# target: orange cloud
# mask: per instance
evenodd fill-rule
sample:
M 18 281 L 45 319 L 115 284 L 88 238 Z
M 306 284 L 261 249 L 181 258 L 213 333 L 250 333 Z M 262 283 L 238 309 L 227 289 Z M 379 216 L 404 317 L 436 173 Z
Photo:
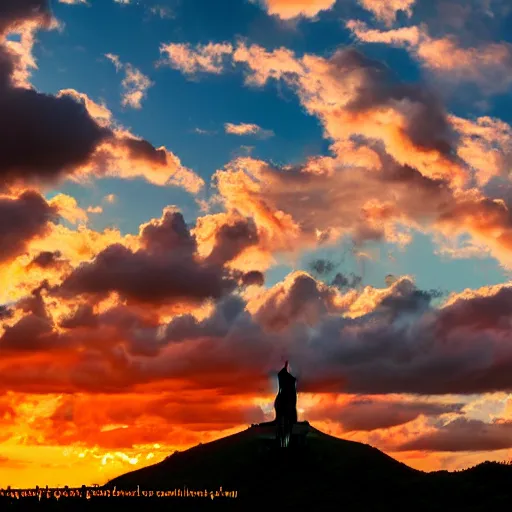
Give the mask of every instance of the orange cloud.
M 103 104 L 96 103 L 85 94 L 72 89 L 66 89 L 59 91 L 58 96 L 68 95 L 74 98 L 78 101 L 83 102 L 89 114 L 102 126 L 110 126 L 112 122 L 112 112 Z
M 147 91 L 154 83 L 138 69 L 133 67 L 130 63 L 125 64 L 121 63 L 118 56 L 109 53 L 105 55 L 115 66 L 117 71 L 124 70 L 125 72 L 125 76 L 121 84 L 123 89 L 122 104 L 124 106 L 128 106 L 135 109 L 141 109 L 142 107 L 141 101 L 147 96 Z
M 77 180 L 86 180 L 92 177 L 99 177 L 103 175 L 128 179 L 143 178 L 153 184 L 160 186 L 179 186 L 194 194 L 199 192 L 204 187 L 204 180 L 197 175 L 194 171 L 182 165 L 180 159 L 164 147 L 155 148 L 147 142 L 121 130 L 118 139 L 107 141 L 99 146 L 86 164 L 76 168 L 75 175 Z
M 451 115 L 450 120 L 460 135 L 461 139 L 457 151 L 460 157 L 475 169 L 478 183 L 482 187 L 494 177 L 508 175 L 512 161 L 512 127 L 506 123 L 498 119 L 485 116 L 472 121 Z
M 472 123 L 446 114 L 438 98 L 422 88 L 395 83 L 380 64 L 363 56 L 355 50 L 340 50 L 329 59 L 308 55 L 298 59 L 288 50 L 280 49 L 269 52 L 260 47 L 239 44 L 233 54 L 233 60 L 248 66 L 247 84 L 262 85 L 271 78 L 284 81 L 296 91 L 307 110 L 321 119 L 327 135 L 335 142 L 331 149 L 340 152 L 333 157 L 312 158 L 299 169 L 289 172 L 285 165 L 281 172 L 251 158 L 238 158 L 214 176 L 224 206 L 253 217 L 259 230 L 266 230 L 276 252 L 315 244 L 320 240 L 335 240 L 347 232 L 359 239 L 386 238 L 403 245 L 410 241 L 409 227 L 459 236 L 468 233 L 477 247 L 488 245 L 493 256 L 508 265 L 510 251 L 507 234 L 510 229 L 506 203 L 486 198 L 482 193 L 465 188 L 473 175 L 483 184 L 496 174 L 506 172 L 509 160 L 509 126 L 497 120 L 483 118 Z M 406 167 L 417 169 L 426 179 L 416 178 L 422 198 L 413 203 L 410 186 L 401 200 L 399 191 L 406 181 L 397 180 L 389 155 L 401 166 L 402 177 L 414 175 Z M 366 184 L 351 176 L 346 165 L 347 154 L 354 162 L 369 163 L 372 169 L 381 169 L 373 178 L 366 174 Z M 345 189 L 350 178 L 368 189 L 364 193 L 359 187 L 356 200 L 348 193 L 341 216 L 339 201 L 326 199 L 330 195 L 343 194 L 339 189 L 343 180 Z M 322 186 L 322 199 L 313 185 L 316 173 L 323 174 L 332 184 L 337 183 L 336 190 Z M 402 38 L 411 37 L 414 31 L 402 32 L 394 31 Z M 487 153 L 491 155 L 490 166 L 482 170 Z M 382 179 L 389 189 L 383 191 L 376 185 Z M 480 212 L 480 218 L 470 213 L 470 206 Z M 377 149 L 378 142 L 384 145 L 385 154 Z M 355 137 L 364 140 L 354 148 Z M 336 215 L 327 206 L 336 204 Z M 449 184 L 453 193 L 444 187 L 443 182 Z M 300 213 L 308 210 L 307 219 Z M 289 193 L 292 182 L 294 193 Z M 365 154 L 361 150 L 369 146 Z
M 312 17 L 318 14 L 319 12 L 330 9 L 334 5 L 336 0 L 263 0 L 264 5 L 270 15 L 276 15 L 285 20 L 295 18 L 299 16 Z
M 49 202 L 49 204 L 56 207 L 63 218 L 74 224 L 79 222 L 83 223 L 87 223 L 88 219 L 88 216 L 86 211 L 78 206 L 76 199 L 68 195 L 62 193 L 53 197 Z
M 381 64 L 366 57 L 354 49 L 340 49 L 328 59 L 308 54 L 299 59 L 289 50 L 281 48 L 269 52 L 259 46 L 240 43 L 234 50 L 227 44 L 223 55 L 232 54 L 233 62 L 246 65 L 249 71 L 246 77 L 247 85 L 262 86 L 270 79 L 282 80 L 295 90 L 306 110 L 320 119 L 324 127 L 326 136 L 336 142 L 348 142 L 354 135 L 372 141 L 377 140 L 383 143 L 387 152 L 400 164 L 413 166 L 427 177 L 449 181 L 456 187 L 463 186 L 468 178 L 468 171 L 451 155 L 455 142 L 447 116 L 439 99 L 427 90 L 419 86 L 406 86 L 396 82 Z M 193 58 L 201 56 L 208 46 L 186 47 L 187 55 Z M 208 67 L 197 65 L 194 70 L 210 71 Z M 220 72 L 224 61 L 219 61 L 214 72 Z M 180 69 L 191 72 L 186 66 L 176 65 Z
M 346 25 L 356 36 L 359 40 L 370 43 L 383 43 L 406 47 L 425 67 L 434 72 L 441 78 L 459 81 L 473 82 L 489 93 L 498 93 L 507 91 L 512 83 L 512 45 L 506 42 L 494 43 L 482 43 L 477 46 L 463 47 L 455 36 L 451 35 L 435 38 L 431 37 L 424 27 L 411 26 L 385 31 L 368 28 L 366 24 L 360 21 L 350 20 Z
M 225 129 L 226 133 L 240 136 L 245 135 L 256 135 L 262 138 L 267 138 L 273 136 L 274 132 L 271 130 L 265 130 L 255 124 L 245 123 L 236 124 L 230 123 L 225 123 Z
M 421 416 L 428 417 L 437 417 L 441 416 L 456 417 L 460 415 L 464 404 L 432 399 L 422 400 L 400 395 L 383 397 L 377 396 L 370 396 L 354 397 L 343 395 L 334 395 L 326 394 L 317 396 L 307 409 L 306 414 L 313 422 L 320 421 L 329 421 L 339 425 L 344 433 L 353 432 L 363 433 L 392 428 L 413 422 Z
M 188 44 L 171 44 L 162 44 L 160 48 L 160 53 L 164 55 L 160 61 L 160 65 L 166 65 L 180 70 L 186 74 L 193 74 L 197 72 L 220 73 L 223 71 L 223 65 L 225 57 L 231 54 L 234 48 L 229 44 L 217 44 L 211 43 L 203 46 L 198 45 L 194 51 Z
M 410 18 L 412 14 L 412 8 L 416 1 L 417 0 L 388 0 L 384 2 L 377 0 L 358 0 L 361 5 L 366 9 L 372 12 L 377 19 L 389 25 L 395 22 L 397 13 L 400 11 L 404 12 Z
M 23 253 L 31 240 L 43 237 L 48 234 L 52 224 L 58 217 L 58 206 L 49 203 L 38 193 L 34 191 L 25 191 L 17 197 L 13 197 L 0 195 L 0 264 Z

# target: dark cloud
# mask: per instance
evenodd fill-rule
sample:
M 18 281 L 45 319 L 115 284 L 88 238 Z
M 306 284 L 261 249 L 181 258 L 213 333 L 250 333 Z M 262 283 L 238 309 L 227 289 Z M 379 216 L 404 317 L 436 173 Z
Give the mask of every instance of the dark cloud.
M 0 188 L 10 185 L 19 181 L 32 183 L 54 181 L 67 172 L 72 172 L 73 167 L 86 163 L 97 145 L 111 133 L 107 130 L 102 128 L 91 118 L 83 104 L 68 96 L 57 97 L 40 93 L 34 90 L 16 87 L 10 80 L 15 67 L 19 62 L 20 57 L 12 53 L 4 46 L 0 44 Z M 49 2 L 41 0 L 4 0 L 0 8 L 0 33 L 10 30 L 29 20 L 35 20 L 39 22 L 40 27 L 48 27 L 51 17 Z
M 265 292 L 258 300 L 258 308 L 249 307 L 241 296 L 228 294 L 214 303 L 211 314 L 200 320 L 191 315 L 175 316 L 167 325 L 159 325 L 158 314 L 140 304 L 116 306 L 100 314 L 83 305 L 61 325 L 73 330 L 56 338 L 44 314 L 41 290 L 17 306 L 26 313 L 24 319 L 7 331 L 0 345 L 9 348 L 9 357 L 15 357 L 15 349 L 29 348 L 43 357 L 47 346 L 54 352 L 60 347 L 82 348 L 74 364 L 61 367 L 50 375 L 42 363 L 33 362 L 21 378 L 7 358 L 0 359 L 0 384 L 9 389 L 22 389 L 28 392 L 53 389 L 100 391 L 130 389 L 136 385 L 172 380 L 184 381 L 193 389 L 216 389 L 225 394 L 270 392 L 268 373 L 286 353 L 298 378 L 300 392 L 379 395 L 401 393 L 425 395 L 446 394 L 471 394 L 512 390 L 512 349 L 509 318 L 512 313 L 511 287 L 504 287 L 498 294 L 459 300 L 440 309 L 432 306 L 429 293 L 421 293 L 410 281 L 402 278 L 385 292 L 394 299 L 374 297 L 372 293 L 361 292 L 360 305 L 368 304 L 367 313 L 354 318 L 342 316 L 347 298 L 304 273 L 297 273 Z M 176 290 L 174 281 L 152 279 L 151 273 L 162 257 L 143 253 L 142 259 L 152 264 L 116 274 L 121 266 L 117 259 L 108 265 L 94 261 L 78 268 L 79 285 L 101 282 L 109 286 L 107 269 L 111 269 L 117 284 L 128 280 L 140 300 L 138 274 L 148 278 L 152 286 L 143 289 L 148 298 L 152 287 L 158 293 L 165 289 L 165 305 L 173 300 L 168 294 Z M 432 415 L 459 411 L 420 403 L 419 409 L 396 405 L 375 416 L 375 425 L 383 425 L 412 418 L 418 414 Z M 370 428 L 364 425 L 368 404 L 356 403 L 346 410 L 344 420 L 350 428 L 358 421 L 358 428 Z M 124 249 L 119 253 L 129 260 L 136 254 Z M 121 292 L 134 291 L 123 283 Z
M 8 319 L 12 317 L 13 315 L 13 310 L 4 305 L 0 305 L 0 320 Z
M 357 399 L 342 405 L 330 404 L 313 408 L 307 416 L 313 420 L 329 420 L 339 422 L 345 431 L 369 431 L 401 425 L 414 420 L 421 415 L 428 416 L 436 416 L 448 413 L 459 413 L 464 404 L 450 404 L 432 403 L 419 401 L 411 402 L 389 400 L 378 400 L 369 399 Z
M 71 273 L 55 291 L 58 295 L 71 296 L 85 294 L 103 296 L 114 291 L 130 301 L 150 303 L 181 303 L 200 302 L 206 299 L 216 299 L 236 288 L 236 283 L 221 266 L 200 261 L 195 254 L 196 244 L 179 212 L 165 210 L 162 218 L 145 225 L 141 233 L 142 249 L 134 252 L 120 244 L 111 245 L 99 253 L 92 262 L 83 263 Z
M 49 223 L 58 219 L 57 209 L 49 205 L 46 201 L 39 193 L 32 191 L 26 191 L 17 198 L 3 197 L 0 196 L 0 262 L 5 261 L 24 252 L 28 242 L 32 239 L 38 236 L 43 236 L 47 231 L 49 227 Z
M 61 257 L 61 252 L 57 250 L 58 251 L 43 251 L 41 252 L 33 258 L 28 267 L 32 267 L 34 266 L 42 268 L 51 268 L 58 267 L 64 261 L 60 259 Z
M 507 306 L 512 290 L 507 287 L 502 289 L 498 298 L 494 296 L 462 300 L 441 309 L 430 307 L 428 298 L 410 286 L 403 286 L 396 300 L 386 300 L 371 313 L 354 319 L 335 317 L 325 319 L 316 329 L 313 342 L 317 349 L 309 361 L 303 360 L 303 385 L 310 391 L 341 391 L 357 393 L 370 393 L 466 394 L 512 390 L 512 351 L 509 341 L 510 328 L 505 311 L 512 312 Z M 490 308 L 482 307 L 481 311 L 474 308 L 473 301 L 481 304 L 497 302 L 497 311 L 489 317 Z M 322 368 L 322 373 L 315 373 L 312 367 Z M 462 324 L 459 319 L 467 319 Z
M 164 209 L 162 218 L 154 220 L 144 225 L 141 231 L 140 239 L 147 253 L 164 256 L 179 252 L 185 256 L 192 258 L 197 248 L 196 240 L 191 234 L 181 213 L 173 208 Z
M 109 131 L 101 127 L 91 118 L 83 104 L 66 95 L 57 97 L 40 93 L 34 90 L 10 88 L 0 93 L 0 118 L 5 121 L 0 123 L 0 175 L 2 183 L 14 183 L 20 180 L 31 183 L 46 182 L 53 182 L 67 173 L 73 172 L 76 167 L 86 163 L 98 145 L 110 135 Z
M 161 258 L 141 250 L 134 252 L 121 245 L 117 244 L 109 247 L 98 254 L 92 263 L 83 263 L 67 277 L 57 291 L 60 295 L 71 296 L 82 294 L 104 295 L 115 291 L 128 300 L 151 303 L 200 301 L 209 298 L 218 298 L 229 291 L 234 287 L 234 283 L 226 277 L 220 268 L 206 266 L 189 259 L 168 257 Z
M 259 238 L 256 226 L 252 219 L 239 219 L 231 224 L 224 224 L 219 227 L 215 233 L 215 241 L 213 249 L 207 260 L 212 264 L 222 265 L 234 259 L 247 248 L 258 244 Z
M 318 258 L 309 263 L 309 267 L 312 271 L 318 275 L 322 275 L 331 273 L 337 266 L 335 263 L 329 260 L 321 258 Z
M 331 283 L 331 286 L 334 286 L 340 289 L 347 288 L 357 288 L 362 282 L 362 277 L 358 276 L 353 273 L 347 276 L 342 273 L 338 272 L 334 277 Z
M 23 351 L 51 350 L 54 347 L 60 345 L 60 337 L 53 329 L 51 322 L 47 319 L 33 314 L 29 314 L 13 325 L 5 328 L 5 332 L 0 339 L 0 350 L 5 351 L 14 351 L 18 352 Z
M 431 36 L 442 37 L 449 33 L 455 33 L 463 45 L 475 45 L 477 41 L 495 40 L 496 36 L 502 29 L 506 29 L 506 23 L 512 9 L 509 2 L 502 0 L 417 0 L 414 6 L 411 24 L 423 24 L 427 27 Z
M 78 166 L 94 164 L 93 172 L 100 174 L 106 172 L 108 162 L 117 151 L 126 154 L 125 158 L 135 163 L 168 166 L 168 154 L 163 148 L 157 149 L 147 141 L 116 135 L 110 128 L 102 126 L 89 114 L 84 101 L 74 95 L 66 94 L 55 96 L 18 86 L 12 80 L 15 69 L 21 66 L 20 56 L 10 51 L 6 45 L 0 44 L 0 191 L 18 183 L 31 185 L 54 184 L 74 172 Z M 38 28 L 48 28 L 52 18 L 48 0 L 2 0 L 0 7 L 0 35 L 19 26 L 27 21 L 38 21 Z
M 460 329 L 471 331 L 483 331 L 490 329 L 496 332 L 505 331 L 509 330 L 509 316 L 512 309 L 512 289 L 508 287 L 504 287 L 495 294 L 489 296 L 475 297 L 470 300 L 459 299 L 448 308 L 443 309 L 439 312 L 437 324 L 437 333 L 441 336 L 446 336 L 451 330 Z
M 34 352 L 42 350 L 47 351 L 66 348 L 67 338 L 56 331 L 55 331 L 52 317 L 48 314 L 42 292 L 48 289 L 48 283 L 45 281 L 37 288 L 33 290 L 31 295 L 20 300 L 16 305 L 18 309 L 26 313 L 21 319 L 11 326 L 6 326 L 4 334 L 0 338 L 0 350 L 10 352 L 22 352 L 27 351 Z
M 464 451 L 491 451 L 512 448 L 512 422 L 508 421 L 504 421 L 491 423 L 486 423 L 479 420 L 474 420 L 461 417 L 437 429 L 433 432 L 421 435 L 414 439 L 406 442 L 399 447 L 399 450 L 404 451 L 412 450 L 429 451 L 459 452 Z
M 300 273 L 290 279 L 290 287 L 285 289 L 282 283 L 271 289 L 264 304 L 258 310 L 255 314 L 255 320 L 266 328 L 272 330 L 282 330 L 295 323 L 315 325 L 320 318 L 326 315 L 332 305 L 331 300 L 334 294 L 333 290 L 324 286 L 309 275 Z
M 168 324 L 162 336 L 162 340 L 169 342 L 176 342 L 204 338 L 212 338 L 225 337 L 231 332 L 236 331 L 237 327 L 241 323 L 246 325 L 250 324 L 250 315 L 245 312 L 245 304 L 241 298 L 234 296 L 230 296 L 218 302 L 212 315 L 203 320 L 199 321 L 192 315 L 184 315 L 178 316 Z
M 81 304 L 72 314 L 63 318 L 60 322 L 60 326 L 67 329 L 73 329 L 79 327 L 94 327 L 98 326 L 98 316 L 94 314 L 93 307 L 89 304 Z
M 419 84 L 410 84 L 401 82 L 395 74 L 384 64 L 368 57 L 355 48 L 344 48 L 335 52 L 329 60 L 331 77 L 338 79 L 342 84 L 348 73 L 363 77 L 364 86 L 358 88 L 357 93 L 351 101 L 343 107 L 348 111 L 358 115 L 376 108 L 383 108 L 387 106 L 392 109 L 401 102 L 411 102 L 415 107 L 410 109 L 403 129 L 415 147 L 425 150 L 435 150 L 449 159 L 454 160 L 453 153 L 457 140 L 456 135 L 448 119 L 447 114 L 441 99 L 433 92 Z
M 258 286 L 263 286 L 265 282 L 265 277 L 263 273 L 259 271 L 250 271 L 242 274 L 241 281 L 243 286 L 249 286 L 253 285 Z
M 42 25 L 47 27 L 52 19 L 49 0 L 2 0 L 0 7 L 0 35 L 18 26 L 22 23 L 28 21 L 38 21 Z
M 32 289 L 31 295 L 25 297 L 21 299 L 17 302 L 16 307 L 22 311 L 34 314 L 35 316 L 49 320 L 49 317 L 46 308 L 45 302 L 42 295 L 42 290 L 47 290 L 49 286 L 47 281 L 43 281 L 40 286 L 33 290 Z
M 414 314 L 421 312 L 426 312 L 430 307 L 432 299 L 442 296 L 442 292 L 435 290 L 426 291 L 417 289 L 410 281 L 404 280 L 399 283 L 395 288 L 396 292 L 392 295 L 386 297 L 380 302 L 379 309 L 383 314 L 387 311 L 390 316 L 390 323 L 399 315 Z

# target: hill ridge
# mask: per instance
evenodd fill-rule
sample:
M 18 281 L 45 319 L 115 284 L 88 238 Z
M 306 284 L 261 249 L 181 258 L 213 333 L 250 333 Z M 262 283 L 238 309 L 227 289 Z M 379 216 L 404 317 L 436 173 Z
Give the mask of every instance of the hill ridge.
M 122 475 L 109 481 L 104 488 L 122 488 L 169 489 L 186 487 L 190 489 L 224 489 L 238 492 L 237 511 L 258 505 L 263 508 L 271 502 L 301 509 L 306 505 L 316 510 L 329 510 L 331 503 L 343 504 L 344 510 L 378 510 L 384 504 L 398 510 L 407 502 L 414 500 L 414 511 L 439 509 L 439 502 L 460 505 L 467 502 L 466 510 L 481 510 L 477 507 L 491 504 L 502 505 L 512 498 L 512 491 L 506 491 L 506 482 L 512 478 L 512 466 L 489 464 L 455 473 L 445 472 L 428 473 L 410 467 L 370 445 L 335 437 L 320 430 L 304 421 L 296 426 L 305 430 L 306 443 L 299 443 L 296 435 L 288 448 L 280 448 L 272 437 L 273 424 L 256 424 L 234 434 L 175 453 L 158 463 Z

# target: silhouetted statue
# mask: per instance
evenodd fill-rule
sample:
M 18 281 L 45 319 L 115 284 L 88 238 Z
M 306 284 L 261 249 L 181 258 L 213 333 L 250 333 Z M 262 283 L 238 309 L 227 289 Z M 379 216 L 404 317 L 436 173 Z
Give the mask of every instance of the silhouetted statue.
M 278 374 L 279 390 L 274 403 L 276 414 L 277 433 L 276 434 L 281 447 L 287 447 L 289 443 L 293 426 L 297 421 L 297 412 L 296 407 L 297 401 L 296 378 L 291 375 L 288 371 L 288 360 Z

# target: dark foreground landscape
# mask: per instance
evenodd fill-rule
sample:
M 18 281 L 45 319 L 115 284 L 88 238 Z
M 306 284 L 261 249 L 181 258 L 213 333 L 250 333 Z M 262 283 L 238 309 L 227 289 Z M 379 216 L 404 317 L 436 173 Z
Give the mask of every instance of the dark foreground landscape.
M 512 503 L 512 466 L 498 463 L 485 463 L 467 470 L 453 473 L 445 472 L 426 473 L 412 469 L 370 446 L 329 436 L 305 423 L 300 425 L 303 434 L 294 436 L 288 449 L 276 446 L 271 427 L 254 426 L 240 433 L 172 455 L 160 463 L 121 476 L 96 489 L 96 494 L 110 494 L 110 498 L 94 496 L 53 499 L 24 498 L 20 499 L 1 498 L 0 510 L 101 510 L 134 507 L 146 510 L 274 510 L 277 506 L 282 510 L 356 510 L 364 511 L 399 510 L 421 511 L 434 510 L 487 510 L 500 508 L 504 510 Z M 164 496 L 176 489 L 182 494 L 195 492 L 201 496 Z M 138 492 L 138 497 L 119 497 L 121 490 Z M 153 491 L 153 497 L 149 497 L 149 491 Z

